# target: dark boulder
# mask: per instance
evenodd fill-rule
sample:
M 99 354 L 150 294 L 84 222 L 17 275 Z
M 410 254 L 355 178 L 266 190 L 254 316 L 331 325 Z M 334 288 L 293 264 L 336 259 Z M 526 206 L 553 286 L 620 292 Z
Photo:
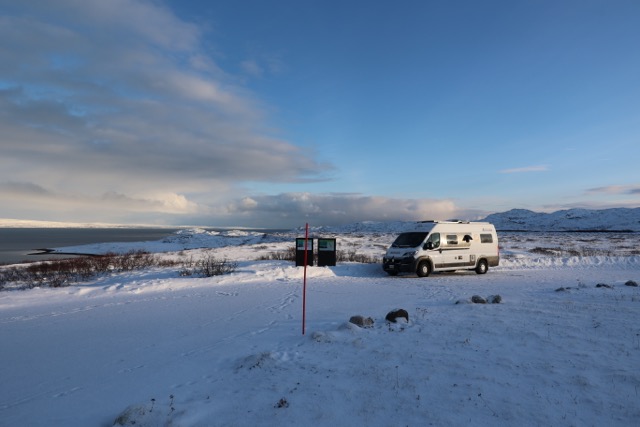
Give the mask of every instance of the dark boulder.
M 388 313 L 385 318 L 388 322 L 396 323 L 398 318 L 404 318 L 408 323 L 409 319 L 409 316 L 407 311 L 403 309 L 397 309 Z
M 355 315 L 357 316 L 352 316 L 349 320 L 349 322 L 356 325 L 360 327 L 367 328 L 373 327 L 374 321 L 371 317 L 366 317 L 359 315 Z
M 485 304 L 487 303 L 486 299 L 478 295 L 474 295 L 473 297 L 472 295 L 471 301 L 476 304 Z
M 502 302 L 502 297 L 499 295 L 492 295 L 488 297 L 488 302 L 490 302 L 492 304 L 498 304 Z

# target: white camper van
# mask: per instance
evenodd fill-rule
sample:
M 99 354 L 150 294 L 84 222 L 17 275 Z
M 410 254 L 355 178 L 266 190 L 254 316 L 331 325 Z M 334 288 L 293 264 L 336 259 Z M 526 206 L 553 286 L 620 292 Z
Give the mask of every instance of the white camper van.
M 414 273 L 421 277 L 426 277 L 432 272 L 462 270 L 474 270 L 479 274 L 486 274 L 488 268 L 499 265 L 499 255 L 498 240 L 495 228 L 492 224 L 485 222 L 445 221 L 427 221 L 418 223 L 416 230 L 402 233 L 398 236 L 386 253 L 383 259 L 383 269 L 390 275 L 394 276 L 401 272 Z

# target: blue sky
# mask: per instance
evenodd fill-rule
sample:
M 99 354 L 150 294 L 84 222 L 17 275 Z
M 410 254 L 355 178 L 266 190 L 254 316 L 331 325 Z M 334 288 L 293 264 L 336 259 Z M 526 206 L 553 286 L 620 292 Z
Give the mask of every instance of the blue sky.
M 279 227 L 346 223 L 364 220 L 474 219 L 513 208 L 551 211 L 574 208 L 640 207 L 640 25 L 639 1 L 196 1 L 73 0 L 16 2 L 0 0 L 0 218 L 93 222 Z

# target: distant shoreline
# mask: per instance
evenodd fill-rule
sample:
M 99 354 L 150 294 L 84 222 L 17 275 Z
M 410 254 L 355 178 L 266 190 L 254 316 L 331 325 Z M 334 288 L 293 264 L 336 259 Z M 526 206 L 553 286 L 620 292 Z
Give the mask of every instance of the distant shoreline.
M 73 223 L 46 221 L 10 219 L 0 218 L 0 229 L 86 229 L 88 230 L 99 229 L 173 229 L 177 230 L 182 229 L 233 230 L 270 230 L 273 228 L 263 227 L 231 226 L 193 225 L 166 225 L 144 224 L 121 224 L 99 223 Z
M 55 249 L 51 248 L 42 248 L 33 250 L 37 252 L 28 253 L 27 256 L 31 256 L 54 255 L 59 255 L 80 256 L 88 256 L 95 257 L 102 256 L 99 254 L 86 253 L 74 252 L 60 252 Z

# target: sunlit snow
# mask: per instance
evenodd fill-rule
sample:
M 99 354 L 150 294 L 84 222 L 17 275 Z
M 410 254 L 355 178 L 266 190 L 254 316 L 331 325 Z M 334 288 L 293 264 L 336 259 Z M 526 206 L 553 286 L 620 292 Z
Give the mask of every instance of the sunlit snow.
M 147 249 L 171 257 L 210 255 L 239 261 L 233 274 L 208 278 L 180 277 L 176 268 L 154 269 L 105 276 L 66 288 L 0 292 L 0 424 L 10 426 L 159 426 L 373 426 L 478 425 L 482 426 L 543 425 L 638 425 L 640 386 L 640 288 L 626 285 L 629 280 L 640 282 L 640 257 L 637 251 L 637 234 L 501 233 L 501 264 L 484 275 L 467 272 L 436 274 L 424 279 L 413 276 L 387 277 L 379 264 L 340 263 L 334 267 L 310 267 L 307 272 L 306 331 L 302 334 L 302 268 L 289 261 L 258 261 L 261 256 L 291 247 L 298 233 L 212 232 L 185 229 L 160 242 L 94 245 L 59 249 L 94 253 L 115 250 Z M 354 230 L 312 229 L 312 235 L 337 237 L 338 249 L 381 257 L 400 225 L 377 227 L 370 225 Z M 401 307 L 409 311 L 409 322 L 385 323 L 387 311 Z M 373 328 L 360 328 L 347 322 L 352 315 L 371 316 L 375 322 Z M 501 295 L 501 304 L 470 304 L 471 296 Z

